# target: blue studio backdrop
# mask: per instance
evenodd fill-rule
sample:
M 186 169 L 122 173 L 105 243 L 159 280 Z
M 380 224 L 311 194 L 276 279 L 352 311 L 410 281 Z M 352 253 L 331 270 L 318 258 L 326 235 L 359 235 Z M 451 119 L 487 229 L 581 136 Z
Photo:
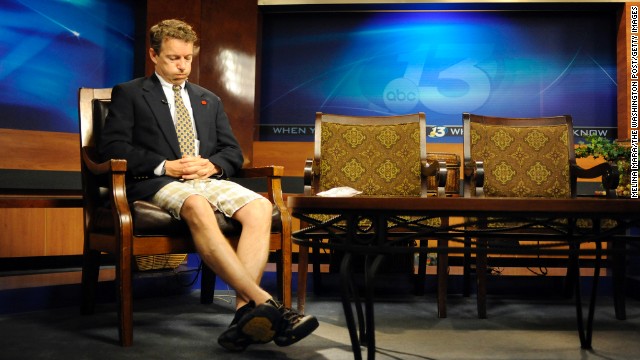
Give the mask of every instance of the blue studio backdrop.
M 0 0 L 0 94 L 0 128 L 78 133 L 77 91 L 81 87 L 109 87 L 133 77 L 134 61 L 134 38 L 135 20 L 132 1 L 120 0 Z
M 509 10 L 487 11 L 445 10 L 413 11 L 271 12 L 265 15 L 263 36 L 260 140 L 266 141 L 311 141 L 315 111 L 356 115 L 390 115 L 422 111 L 426 113 L 431 141 L 461 142 L 461 113 L 466 112 L 497 116 L 530 117 L 572 114 L 575 127 L 603 132 L 609 136 L 615 136 L 616 118 L 616 11 L 531 11 Z

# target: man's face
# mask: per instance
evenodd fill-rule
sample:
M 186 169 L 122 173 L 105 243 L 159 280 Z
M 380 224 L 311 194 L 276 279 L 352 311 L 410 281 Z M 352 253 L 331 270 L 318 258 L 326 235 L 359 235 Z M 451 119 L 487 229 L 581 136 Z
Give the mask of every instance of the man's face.
M 169 38 L 164 40 L 161 47 L 160 54 L 156 54 L 154 50 L 150 48 L 149 52 L 151 60 L 154 62 L 156 72 L 169 83 L 180 85 L 186 80 L 190 73 L 194 50 L 194 44 L 181 40 Z

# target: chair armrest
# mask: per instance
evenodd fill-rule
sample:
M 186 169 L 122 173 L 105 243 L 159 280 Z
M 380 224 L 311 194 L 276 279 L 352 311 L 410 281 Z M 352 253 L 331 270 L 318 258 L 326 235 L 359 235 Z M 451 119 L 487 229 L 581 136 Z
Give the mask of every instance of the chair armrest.
M 284 174 L 284 166 L 269 165 L 271 166 L 244 168 L 240 169 L 234 177 L 239 178 L 266 178 L 267 184 L 267 196 L 269 200 L 280 208 L 280 204 L 285 209 L 282 192 L 281 178 Z
M 284 166 L 269 165 L 271 166 L 256 167 L 240 169 L 237 174 L 234 175 L 234 177 L 243 178 L 249 178 L 272 177 L 282 177 L 284 174 Z
M 95 148 L 89 147 L 83 147 L 81 153 L 83 164 L 86 169 L 94 176 L 99 176 L 104 175 L 108 176 L 109 185 L 113 191 L 111 200 L 118 200 L 121 196 L 125 203 L 127 200 L 125 189 L 125 177 L 127 166 L 127 161 L 123 159 L 112 159 L 102 162 L 95 161 L 96 157 Z
M 572 193 L 576 195 L 577 179 L 591 179 L 599 177 L 602 177 L 601 181 L 603 189 L 606 191 L 607 197 L 614 197 L 616 188 L 617 188 L 620 176 L 618 168 L 607 162 L 603 162 L 590 168 L 583 168 L 572 162 L 570 166 L 571 176 L 571 181 Z
M 474 197 L 483 196 L 484 176 L 484 166 L 482 161 L 467 160 L 464 164 L 463 176 L 464 180 L 464 197 Z
M 123 159 L 112 159 L 102 162 L 96 162 L 97 154 L 94 147 L 83 147 L 81 153 L 83 165 L 87 171 L 92 174 L 94 179 L 91 184 L 84 184 L 83 187 L 90 186 L 97 187 L 101 186 L 95 180 L 96 177 L 105 176 L 109 190 L 109 197 L 111 204 L 111 210 L 113 217 L 116 231 L 121 233 L 122 244 L 120 245 L 122 249 L 131 248 L 131 236 L 133 233 L 133 229 L 131 212 L 127 198 L 125 177 L 127 166 L 127 161 Z M 95 198 L 91 199 L 92 196 L 88 196 L 85 190 L 85 214 L 92 217 L 87 206 L 92 207 L 97 205 Z M 93 189 L 97 192 L 101 192 L 100 189 Z
M 444 197 L 447 178 L 447 163 L 443 160 L 436 160 L 430 163 L 426 162 L 422 164 L 421 169 L 422 174 L 424 177 L 435 176 L 437 187 L 437 197 Z M 423 190 L 426 192 L 426 189 Z
M 316 175 L 315 171 L 315 167 L 314 160 L 308 157 L 305 162 L 303 179 L 304 185 L 304 195 L 310 195 L 314 193 L 314 188 L 313 190 L 314 183 L 313 181 Z
M 97 155 L 94 147 L 83 147 L 81 152 L 82 160 L 87 169 L 94 175 L 100 175 L 107 174 L 111 172 L 126 174 L 126 166 L 127 168 L 126 160 L 120 159 L 113 159 L 106 161 L 102 162 L 98 162 L 94 159 L 97 159 Z
M 279 212 L 284 234 L 290 232 L 291 216 L 284 201 L 282 189 L 282 183 L 281 179 L 284 174 L 284 166 L 271 165 L 260 167 L 244 168 L 240 169 L 233 177 L 240 178 L 266 178 L 267 184 L 267 198 L 275 205 Z

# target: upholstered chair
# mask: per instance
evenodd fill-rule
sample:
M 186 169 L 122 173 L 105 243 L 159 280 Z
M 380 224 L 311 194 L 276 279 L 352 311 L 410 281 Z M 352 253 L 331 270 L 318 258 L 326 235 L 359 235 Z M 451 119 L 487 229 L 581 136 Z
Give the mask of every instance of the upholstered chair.
M 305 181 L 304 194 L 313 195 L 335 188 L 348 187 L 361 192 L 360 196 L 375 195 L 406 196 L 409 202 L 411 197 L 425 197 L 431 195 L 444 196 L 447 166 L 446 162 L 433 158 L 430 164 L 427 157 L 426 138 L 426 121 L 424 113 L 394 116 L 354 116 L 319 113 L 316 114 L 315 129 L 314 157 L 307 160 L 305 168 Z M 301 246 L 299 254 L 298 293 L 298 310 L 303 312 L 305 303 L 308 257 L 308 247 Z M 320 261 L 313 261 L 314 290 L 321 286 Z M 433 226 L 447 224 L 448 218 L 432 217 L 421 220 Z M 442 182 L 432 179 L 432 191 L 429 190 L 429 177 L 442 178 Z M 407 263 L 407 271 L 413 272 L 413 261 Z M 421 288 L 419 282 L 424 280 L 424 276 L 419 276 L 415 288 Z M 331 216 L 317 216 L 322 220 L 330 220 Z M 426 263 L 426 256 L 421 256 L 420 261 Z
M 575 162 L 572 119 L 570 115 L 533 118 L 513 118 L 495 117 L 463 113 L 464 139 L 464 195 L 471 197 L 518 197 L 571 198 L 577 196 L 577 182 L 579 178 L 592 179 L 602 176 L 603 184 L 609 195 L 613 196 L 614 169 L 608 164 L 600 164 L 590 169 L 582 169 Z M 508 239 L 497 239 L 476 245 L 482 247 L 510 247 L 527 246 L 526 233 L 546 234 L 545 223 L 535 228 L 519 229 L 521 224 L 517 222 L 504 223 L 491 219 L 484 225 L 479 221 L 480 226 L 490 226 L 513 229 L 510 233 L 515 235 Z M 486 318 L 487 252 L 477 251 L 476 262 L 478 313 L 479 318 Z M 538 268 L 543 275 L 542 260 L 553 261 L 539 257 L 498 256 L 493 261 L 501 261 L 501 267 Z M 575 272 L 575 258 L 561 260 L 567 268 L 567 286 L 571 286 L 577 280 Z M 465 294 L 469 292 L 470 259 L 467 252 L 464 271 L 465 283 Z M 577 226 L 592 226 L 590 219 L 566 219 L 566 221 L 575 221 Z M 596 226 L 607 226 L 605 223 Z
M 103 162 L 99 161 L 95 146 L 109 109 L 111 89 L 80 88 L 79 93 L 79 112 L 81 165 L 84 211 L 84 248 L 82 276 L 82 314 L 94 313 L 95 295 L 100 269 L 101 252 L 114 258 L 119 338 L 121 346 L 131 346 L 133 342 L 133 276 L 140 259 L 168 259 L 175 254 L 184 260 L 184 254 L 196 252 L 186 224 L 173 218 L 168 212 L 146 201 L 127 202 L 125 178 L 127 165 L 125 160 L 113 159 Z M 291 307 L 291 218 L 282 198 L 281 179 L 285 171 L 281 166 L 241 169 L 237 178 L 263 178 L 267 185 L 266 197 L 273 203 L 273 217 L 270 249 L 275 253 L 278 278 L 279 297 L 286 307 Z M 203 264 L 201 282 L 201 302 L 205 304 L 213 301 L 215 273 Z M 224 234 L 233 242 L 240 236 L 241 224 L 218 213 L 217 220 Z

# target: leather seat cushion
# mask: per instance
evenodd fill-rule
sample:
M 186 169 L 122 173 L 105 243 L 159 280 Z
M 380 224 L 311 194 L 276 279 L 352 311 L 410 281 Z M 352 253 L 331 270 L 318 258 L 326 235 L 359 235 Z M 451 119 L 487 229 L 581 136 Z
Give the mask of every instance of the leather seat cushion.
M 188 229 L 185 222 L 174 218 L 170 213 L 151 203 L 146 201 L 136 201 L 129 205 L 132 213 L 134 230 L 133 231 L 135 236 L 174 236 L 188 234 Z M 102 233 L 113 233 L 114 225 L 113 217 L 110 208 L 106 207 L 99 207 L 93 217 L 94 232 Z M 239 235 L 242 228 L 241 224 L 235 220 L 227 217 L 218 211 L 215 211 L 216 219 L 222 231 L 225 235 L 232 236 Z M 280 232 L 282 228 L 279 210 L 274 205 L 272 216 L 272 232 Z

